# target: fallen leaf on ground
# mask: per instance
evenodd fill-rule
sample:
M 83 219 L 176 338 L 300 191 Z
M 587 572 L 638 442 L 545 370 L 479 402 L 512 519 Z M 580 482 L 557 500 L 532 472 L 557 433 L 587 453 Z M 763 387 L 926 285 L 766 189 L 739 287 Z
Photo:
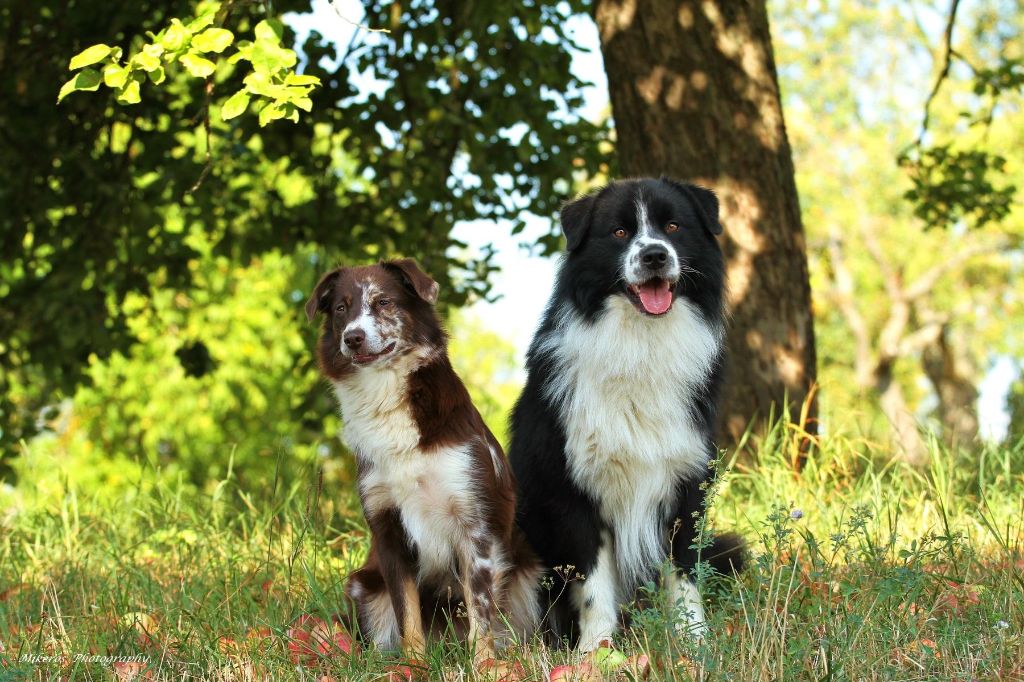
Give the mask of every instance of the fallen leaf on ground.
M 597 682 L 603 678 L 600 672 L 591 664 L 586 662 L 573 665 L 562 665 L 552 668 L 549 674 L 549 682 Z
M 503 661 L 492 658 L 484 660 L 477 664 L 476 670 L 480 678 L 489 682 L 519 682 L 525 678 L 526 674 L 521 664 L 517 661 Z

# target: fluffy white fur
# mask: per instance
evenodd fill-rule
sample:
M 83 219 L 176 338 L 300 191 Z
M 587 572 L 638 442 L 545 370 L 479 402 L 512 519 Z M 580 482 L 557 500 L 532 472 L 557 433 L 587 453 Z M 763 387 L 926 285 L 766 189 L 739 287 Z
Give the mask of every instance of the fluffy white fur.
M 687 633 L 701 639 L 707 633 L 707 627 L 704 616 L 703 603 L 698 589 L 690 577 L 682 575 L 673 568 L 666 577 L 666 591 L 671 604 L 677 608 L 675 628 L 680 634 Z
M 689 414 L 682 410 L 710 371 L 722 339 L 722 330 L 709 325 L 699 311 L 684 299 L 676 300 L 670 311 L 656 318 L 640 314 L 623 295 L 610 296 L 601 315 L 590 323 L 569 309 L 562 311 L 560 327 L 543 342 L 542 351 L 554 359 L 557 366 L 546 392 L 553 405 L 560 405 L 560 416 L 566 431 L 569 472 L 576 484 L 597 502 L 603 519 L 612 526 L 614 552 L 618 571 L 620 600 L 638 586 L 667 556 L 664 503 L 671 497 L 676 478 L 701 476 L 708 465 L 708 451 Z
M 582 651 L 590 651 L 598 647 L 602 640 L 611 640 L 618 624 L 618 611 L 620 582 L 614 552 L 612 538 L 603 533 L 595 567 L 585 576 L 583 581 L 572 584 L 570 589 L 573 602 L 580 615 L 580 637 L 578 648 Z

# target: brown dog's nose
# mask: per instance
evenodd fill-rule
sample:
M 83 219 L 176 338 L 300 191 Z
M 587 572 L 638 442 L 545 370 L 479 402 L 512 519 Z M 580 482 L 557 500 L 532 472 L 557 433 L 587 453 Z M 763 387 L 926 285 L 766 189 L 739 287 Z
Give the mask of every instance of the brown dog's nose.
M 343 340 L 347 347 L 353 350 L 358 350 L 362 345 L 365 339 L 365 333 L 360 329 L 355 329 L 344 333 Z

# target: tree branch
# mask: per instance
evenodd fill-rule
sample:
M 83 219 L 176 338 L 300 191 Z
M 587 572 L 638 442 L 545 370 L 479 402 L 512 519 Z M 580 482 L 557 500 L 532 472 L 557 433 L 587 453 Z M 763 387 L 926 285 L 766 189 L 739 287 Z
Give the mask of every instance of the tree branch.
M 854 278 L 846 262 L 841 239 L 837 229 L 833 226 L 830 231 L 828 246 L 833 274 L 835 301 L 854 337 L 855 347 L 855 367 L 858 383 L 864 386 L 870 386 L 872 382 L 871 374 L 873 367 L 871 348 L 871 339 L 867 324 L 856 305 Z
M 962 249 L 946 260 L 932 267 L 920 276 L 903 291 L 907 301 L 914 301 L 930 293 L 942 277 L 965 264 L 969 260 L 977 256 L 997 251 L 1003 246 L 1003 242 L 976 245 Z
M 930 108 L 950 70 L 954 51 L 952 45 L 952 36 L 957 12 L 960 0 L 951 0 L 950 8 L 944 35 L 944 49 L 943 64 L 924 106 L 924 115 L 920 131 L 914 146 L 920 147 L 929 125 L 930 119 Z

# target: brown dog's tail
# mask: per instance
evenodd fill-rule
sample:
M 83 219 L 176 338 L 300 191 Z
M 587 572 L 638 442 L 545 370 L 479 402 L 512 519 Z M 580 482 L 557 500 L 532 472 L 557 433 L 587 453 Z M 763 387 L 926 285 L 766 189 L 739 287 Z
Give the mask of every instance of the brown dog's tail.
M 746 544 L 742 537 L 733 533 L 727 533 L 714 537 L 711 546 L 704 549 L 701 554 L 701 560 L 709 563 L 716 573 L 728 576 L 737 575 L 742 572 L 746 562 Z

